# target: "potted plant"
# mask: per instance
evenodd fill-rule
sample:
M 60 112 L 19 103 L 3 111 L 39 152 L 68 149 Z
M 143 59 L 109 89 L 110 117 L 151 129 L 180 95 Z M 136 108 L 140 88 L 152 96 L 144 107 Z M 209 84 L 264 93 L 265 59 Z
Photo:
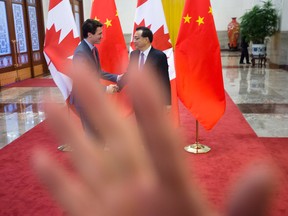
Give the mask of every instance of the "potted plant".
M 271 1 L 272 0 L 268 0 L 263 3 L 262 7 L 261 5 L 256 5 L 250 10 L 244 13 L 244 14 L 241 18 L 240 25 L 240 29 L 241 35 L 246 37 L 247 42 L 252 41 L 252 55 L 266 55 L 266 45 L 265 43 L 267 38 L 273 35 L 278 29 L 278 15 L 277 11 Z

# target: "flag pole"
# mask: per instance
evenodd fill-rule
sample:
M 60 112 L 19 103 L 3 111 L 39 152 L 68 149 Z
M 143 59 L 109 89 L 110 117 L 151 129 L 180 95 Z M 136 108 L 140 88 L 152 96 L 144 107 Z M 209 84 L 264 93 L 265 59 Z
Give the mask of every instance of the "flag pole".
M 200 143 L 199 142 L 199 138 L 198 140 L 199 135 L 199 131 L 198 122 L 196 119 L 196 140 L 194 144 L 186 146 L 183 148 L 188 152 L 198 154 L 202 153 L 206 153 L 210 151 L 211 149 L 211 148 L 207 146 Z
M 14 53 L 15 62 L 14 66 L 16 69 L 16 75 L 15 82 L 19 82 L 20 81 L 18 69 L 22 64 L 17 61 L 19 61 L 18 58 L 20 56 L 18 56 L 20 52 L 19 49 L 19 42 L 16 40 L 11 40 L 13 45 Z
M 57 148 L 58 150 L 64 152 L 68 152 L 72 151 L 72 149 L 70 145 L 66 144 L 61 144 L 63 145 L 59 145 Z M 69 121 L 70 119 L 71 113 L 70 115 L 69 101 L 68 103 L 69 97 L 66 101 L 66 104 L 68 117 Z

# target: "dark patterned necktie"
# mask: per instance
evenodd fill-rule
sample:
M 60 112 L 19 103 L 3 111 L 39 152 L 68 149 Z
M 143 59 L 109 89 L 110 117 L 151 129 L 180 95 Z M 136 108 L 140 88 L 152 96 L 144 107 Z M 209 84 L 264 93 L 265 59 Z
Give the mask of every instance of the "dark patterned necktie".
M 100 68 L 100 64 L 98 54 L 97 48 L 95 47 L 92 49 L 92 53 L 97 66 L 97 70 L 98 69 Z
M 95 46 L 92 50 L 92 53 L 95 61 L 97 62 L 98 61 L 96 48 Z

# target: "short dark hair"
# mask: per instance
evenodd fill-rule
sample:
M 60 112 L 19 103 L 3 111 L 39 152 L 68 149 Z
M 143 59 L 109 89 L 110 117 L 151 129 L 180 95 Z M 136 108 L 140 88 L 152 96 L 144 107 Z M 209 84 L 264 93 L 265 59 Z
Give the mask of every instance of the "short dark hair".
M 152 31 L 148 28 L 144 26 L 140 26 L 136 28 L 136 31 L 142 30 L 142 32 L 141 36 L 144 37 L 148 37 L 148 38 L 151 44 L 153 40 L 153 35 Z
M 102 27 L 103 25 L 102 23 L 96 20 L 92 19 L 88 19 L 83 23 L 82 28 L 82 33 L 84 38 L 87 38 L 88 37 L 88 33 L 95 34 L 96 31 L 98 27 Z

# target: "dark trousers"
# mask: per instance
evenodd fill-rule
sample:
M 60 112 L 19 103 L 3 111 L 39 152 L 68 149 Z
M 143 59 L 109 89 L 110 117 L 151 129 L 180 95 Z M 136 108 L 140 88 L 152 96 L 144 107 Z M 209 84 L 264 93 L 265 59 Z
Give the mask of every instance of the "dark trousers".
M 246 59 L 246 63 L 250 62 L 249 61 L 249 57 L 248 48 L 242 48 L 241 52 L 240 63 L 243 63 L 244 57 Z

